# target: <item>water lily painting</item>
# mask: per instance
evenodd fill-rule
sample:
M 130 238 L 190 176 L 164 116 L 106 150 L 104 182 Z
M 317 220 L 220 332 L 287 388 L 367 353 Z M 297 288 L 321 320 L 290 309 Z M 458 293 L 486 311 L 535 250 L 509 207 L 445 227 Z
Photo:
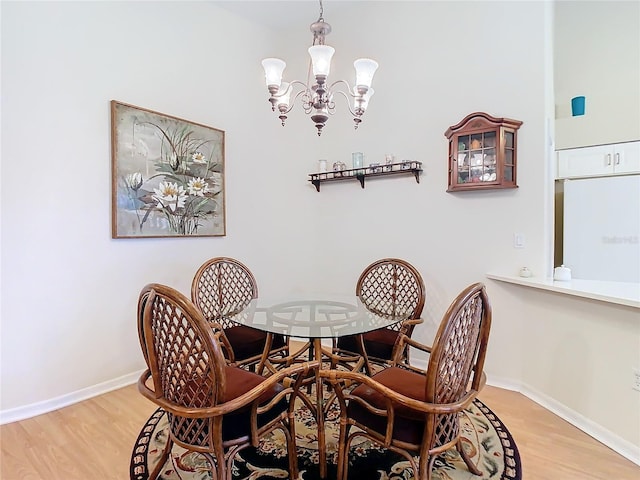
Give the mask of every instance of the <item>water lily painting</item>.
M 112 147 L 112 238 L 164 237 L 225 236 L 224 151 L 224 131 L 171 116 L 118 102 L 111 101 Z

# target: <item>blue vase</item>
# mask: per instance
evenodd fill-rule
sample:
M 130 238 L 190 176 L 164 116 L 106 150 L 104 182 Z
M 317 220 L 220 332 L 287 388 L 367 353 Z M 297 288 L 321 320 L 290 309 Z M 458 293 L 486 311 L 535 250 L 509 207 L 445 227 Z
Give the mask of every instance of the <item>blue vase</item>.
M 572 116 L 580 116 L 585 114 L 585 97 L 583 96 L 578 96 L 573 98 L 572 98 L 571 102 L 572 110 Z

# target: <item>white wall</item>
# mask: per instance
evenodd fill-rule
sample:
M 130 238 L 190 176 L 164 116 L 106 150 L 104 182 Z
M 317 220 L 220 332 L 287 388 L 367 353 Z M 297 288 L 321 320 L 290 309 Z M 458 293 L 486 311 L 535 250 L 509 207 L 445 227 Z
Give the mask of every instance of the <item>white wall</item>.
M 555 57 L 556 145 L 558 149 L 640 140 L 640 1 L 571 1 L 565 0 L 556 2 L 555 9 L 556 20 L 554 33 L 556 41 Z M 571 98 L 580 95 L 586 96 L 585 116 L 572 117 L 571 112 Z
M 350 15 L 348 7 L 335 17 L 325 7 L 325 18 L 334 27 L 329 42 L 337 49 L 332 75 L 351 79 L 351 60 L 370 55 L 382 65 L 373 81 L 376 92 L 361 128 L 355 133 L 341 103 L 319 139 L 310 120 L 297 108 L 283 129 L 268 107 L 260 64 L 262 57 L 278 54 L 288 60 L 287 76 L 301 78 L 306 74 L 306 48 L 311 40 L 307 25 L 316 19 L 316 6 L 310 7 L 309 21 L 285 31 L 270 32 L 205 2 L 75 3 L 2 3 L 2 411 L 18 409 L 126 375 L 142 368 L 135 323 L 135 305 L 140 287 L 153 280 L 187 291 L 194 271 L 205 259 L 217 255 L 235 256 L 253 268 L 263 294 L 300 290 L 353 291 L 359 274 L 370 261 L 392 255 L 410 260 L 423 274 L 427 287 L 426 321 L 414 335 L 428 342 L 449 303 L 461 289 L 491 270 L 516 271 L 525 264 L 537 273 L 547 270 L 549 227 L 546 210 L 550 186 L 547 119 L 553 120 L 553 104 L 547 86 L 550 73 L 548 3 L 532 2 L 372 2 Z M 118 100 L 226 130 L 227 236 L 223 238 L 110 240 L 109 102 Z M 640 338 L 628 319 L 633 313 L 604 305 L 572 311 L 582 300 L 557 299 L 562 311 L 547 307 L 548 299 L 539 293 L 486 281 L 495 311 L 487 368 L 490 376 L 513 385 L 528 385 L 589 418 L 615 437 L 640 446 L 633 422 L 637 415 L 631 395 L 619 409 L 604 408 L 609 395 L 630 395 L 626 379 L 595 368 L 590 371 L 595 385 L 607 380 L 608 391 L 549 380 L 555 372 L 547 357 L 559 348 L 559 321 L 578 327 L 587 315 L 583 336 L 593 343 L 602 337 L 603 316 L 614 317 L 607 344 L 586 351 L 566 341 L 566 354 L 582 364 L 601 365 L 618 356 L 622 344 L 626 353 L 615 364 L 629 364 L 633 340 Z M 443 132 L 473 110 L 520 120 L 518 190 L 447 193 L 447 143 Z M 323 184 L 319 194 L 306 180 L 319 158 L 349 162 L 351 151 L 364 151 L 367 161 L 381 161 L 385 152 L 424 163 L 419 185 L 411 176 L 370 181 L 363 190 L 356 182 Z M 525 234 L 526 248 L 513 249 L 513 232 Z M 530 340 L 533 334 L 541 339 L 535 346 Z M 579 400 L 589 395 L 589 406 Z
M 350 119 L 331 119 L 322 136 L 324 158 L 349 162 L 351 151 L 364 151 L 366 161 L 384 161 L 384 152 L 394 152 L 397 157 L 422 161 L 424 170 L 419 186 L 411 177 L 370 181 L 362 191 L 357 183 L 323 184 L 320 193 L 312 194 L 313 210 L 321 237 L 322 250 L 337 259 L 327 269 L 326 258 L 318 256 L 317 282 L 336 282 L 342 289 L 353 289 L 361 267 L 382 256 L 399 256 L 408 259 L 422 272 L 427 285 L 426 324 L 414 333 L 421 340 L 428 341 L 450 301 L 465 285 L 484 278 L 484 273 L 495 268 L 517 271 L 524 264 L 540 272 L 545 269 L 544 182 L 546 173 L 545 116 L 545 68 L 530 70 L 530 64 L 544 65 L 544 5 L 536 2 L 514 3 L 372 2 L 366 9 L 333 19 L 326 10 L 325 17 L 332 25 L 331 44 L 340 47 L 333 58 L 348 73 L 350 59 L 371 55 L 381 64 L 374 80 L 375 95 L 356 136 L 336 126 L 341 122 L 347 129 Z M 447 142 L 444 131 L 475 110 L 524 121 L 519 133 L 519 189 L 500 191 L 447 193 Z M 519 325 L 497 311 L 491 340 L 496 347 L 489 356 L 490 369 L 498 375 L 511 378 L 520 376 Z M 513 232 L 524 233 L 528 247 L 520 251 L 512 247 Z M 365 27 L 355 38 L 350 32 L 354 17 Z M 482 36 L 472 25 L 483 25 Z M 314 168 L 315 157 L 310 159 L 307 168 Z M 527 17 L 529 21 L 514 21 L 514 17 Z M 521 51 L 527 51 L 527 59 L 522 58 Z
M 561 411 L 565 407 L 573 412 L 567 416 L 581 415 L 578 421 L 589 432 L 640 464 L 640 394 L 632 389 L 632 368 L 640 368 L 640 316 L 637 309 L 540 292 L 521 292 L 518 287 L 506 286 L 504 294 L 527 295 L 529 308 L 523 310 L 523 323 L 526 334 L 529 361 L 521 378 L 533 394 L 550 404 L 557 402 Z M 614 1 L 559 1 L 555 3 L 554 41 L 555 149 L 629 141 L 640 139 L 640 6 L 638 2 Z M 586 96 L 586 111 L 584 116 L 571 117 L 570 99 L 578 95 Z
M 2 284 L 2 410 L 49 399 L 131 373 L 144 366 L 137 341 L 135 313 L 138 292 L 146 282 L 159 281 L 188 292 L 192 275 L 203 260 L 216 255 L 234 255 L 250 264 L 264 287 L 270 278 L 288 290 L 313 250 L 301 228 L 282 219 L 301 215 L 309 196 L 299 195 L 295 205 L 286 204 L 298 184 L 290 181 L 282 147 L 274 147 L 265 128 L 272 119 L 264 93 L 260 62 L 272 33 L 246 23 L 206 2 L 134 2 L 2 2 Z M 110 239 L 110 130 L 109 101 L 115 99 L 226 130 L 227 237 L 221 238 L 114 240 Z M 282 258 L 289 255 L 300 260 L 283 266 Z

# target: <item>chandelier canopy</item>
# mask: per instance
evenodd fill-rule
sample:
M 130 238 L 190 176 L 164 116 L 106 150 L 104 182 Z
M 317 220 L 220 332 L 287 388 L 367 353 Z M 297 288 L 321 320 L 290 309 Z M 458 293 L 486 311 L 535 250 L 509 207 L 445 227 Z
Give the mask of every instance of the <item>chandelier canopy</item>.
M 346 80 L 337 80 L 329 85 L 328 81 L 331 59 L 336 49 L 325 44 L 325 38 L 331 31 L 331 26 L 324 21 L 322 0 L 320 0 L 320 14 L 318 20 L 310 25 L 310 29 L 313 34 L 313 44 L 308 50 L 311 59 L 307 83 L 297 80 L 282 82 L 282 75 L 287 63 L 278 58 L 266 58 L 262 62 L 265 72 L 266 83 L 270 96 L 269 101 L 272 105 L 272 110 L 277 112 L 283 126 L 296 100 L 300 98 L 305 112 L 315 124 L 319 137 L 329 117 L 335 110 L 334 94 L 340 94 L 345 97 L 357 129 L 367 108 L 370 99 L 374 92 L 371 86 L 373 76 L 379 65 L 376 61 L 366 58 L 356 59 L 354 63 L 356 74 L 355 86 L 351 87 Z M 301 87 L 294 94 L 295 86 Z

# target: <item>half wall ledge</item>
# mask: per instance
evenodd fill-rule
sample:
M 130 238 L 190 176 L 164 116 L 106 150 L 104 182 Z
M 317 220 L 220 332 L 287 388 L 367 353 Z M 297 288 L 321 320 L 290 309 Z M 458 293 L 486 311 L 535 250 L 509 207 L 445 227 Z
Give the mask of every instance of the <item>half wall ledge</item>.
M 632 283 L 588 280 L 574 279 L 570 281 L 555 281 L 551 278 L 533 277 L 524 278 L 514 275 L 494 273 L 487 273 L 486 277 L 490 279 L 531 288 L 539 289 L 611 303 L 627 306 L 640 309 L 640 283 Z

